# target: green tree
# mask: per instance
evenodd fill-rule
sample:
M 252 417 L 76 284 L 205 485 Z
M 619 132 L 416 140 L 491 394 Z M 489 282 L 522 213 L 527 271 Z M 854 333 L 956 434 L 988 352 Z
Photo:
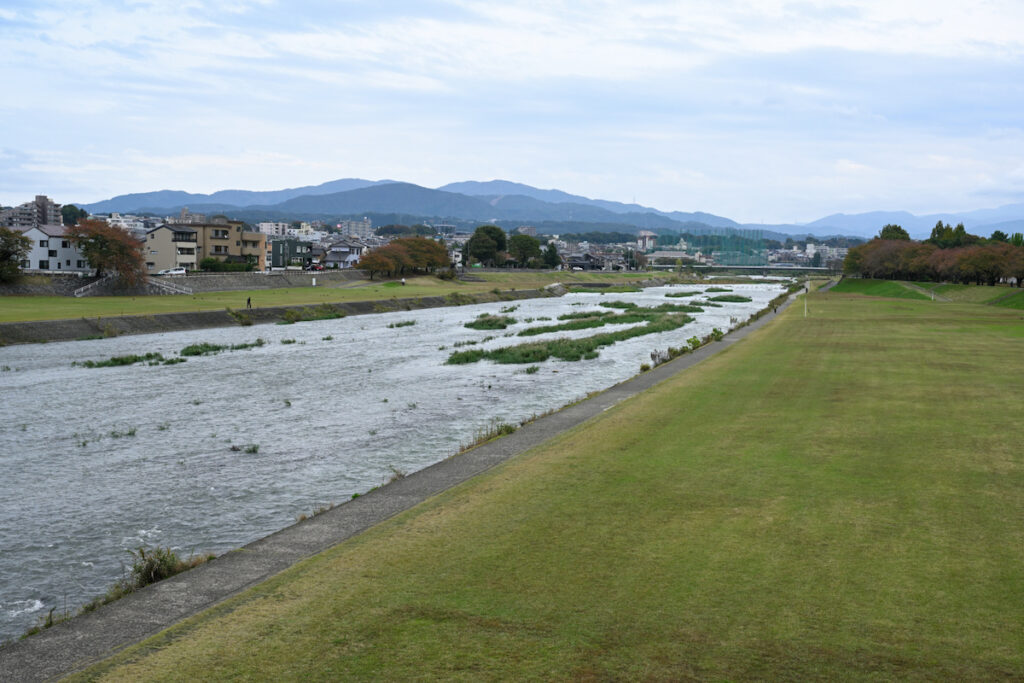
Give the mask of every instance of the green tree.
M 878 237 L 879 239 L 888 240 L 909 240 L 910 238 L 909 234 L 901 226 L 894 224 L 887 224 L 882 228 Z
M 526 265 L 529 260 L 541 256 L 541 249 L 539 240 L 529 235 L 518 234 L 509 238 L 508 243 L 508 253 L 522 266 Z
M 63 224 L 67 226 L 73 226 L 78 223 L 79 220 L 87 218 L 89 215 L 88 211 L 79 208 L 71 204 L 62 206 L 61 211 Z
M 995 230 L 989 238 L 991 242 L 1008 243 L 1009 241 L 1009 236 L 1004 232 L 1000 230 Z
M 507 249 L 507 240 L 506 233 L 500 227 L 492 225 L 484 225 L 478 227 L 466 244 L 463 250 L 463 260 L 465 264 L 471 256 L 482 263 L 490 265 L 500 265 L 503 261 L 503 254 Z
M 20 262 L 26 258 L 32 249 L 32 240 L 18 232 L 4 227 L 0 227 L 0 282 L 10 282 L 16 280 L 20 274 Z
M 561 264 L 561 259 L 558 253 L 556 245 L 552 242 L 546 246 L 542 257 L 544 264 L 549 268 L 553 269 L 557 267 Z
M 104 220 L 84 219 L 68 229 L 66 234 L 70 240 L 75 241 L 92 268 L 96 268 L 96 275 L 101 276 L 107 271 L 116 272 L 129 286 L 141 283 L 145 277 L 145 269 L 141 243 L 129 233 L 119 228 L 108 225 Z

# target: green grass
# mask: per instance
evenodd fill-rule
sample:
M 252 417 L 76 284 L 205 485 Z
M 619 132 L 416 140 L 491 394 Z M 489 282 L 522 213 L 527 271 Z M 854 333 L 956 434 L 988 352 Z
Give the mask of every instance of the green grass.
M 1022 310 L 1024 310 L 1024 290 L 1018 290 L 1013 293 L 1006 293 L 1009 295 L 994 302 L 993 303 L 994 306 Z
M 933 288 L 935 293 L 950 299 L 955 302 L 970 303 L 986 303 L 1012 292 L 1013 290 L 1007 287 L 979 285 L 953 284 L 940 284 Z
M 897 282 L 882 280 L 845 278 L 830 290 L 839 293 L 850 293 L 861 294 L 866 296 L 923 300 L 930 300 L 930 297 L 922 293 L 908 288 Z
M 479 330 L 493 330 L 506 329 L 508 326 L 516 323 L 515 319 L 508 316 L 487 314 L 483 313 L 473 320 L 464 324 L 464 327 Z
M 0 322 L 103 317 L 234 309 L 244 309 L 247 298 L 252 298 L 253 307 L 295 306 L 358 301 L 391 300 L 394 296 L 411 297 L 479 294 L 496 289 L 536 289 L 559 281 L 569 285 L 602 282 L 618 284 L 650 277 L 644 273 L 509 272 L 505 273 L 473 272 L 481 282 L 443 281 L 435 277 L 408 278 L 405 288 L 398 283 L 375 280 L 367 282 L 323 282 L 319 287 L 307 287 L 198 293 L 194 295 L 113 297 L 5 296 L 0 307 Z M 243 310 L 234 312 L 246 316 Z
M 108 680 L 289 679 L 350 680 L 1003 680 L 1024 678 L 1024 428 L 1019 418 L 1024 365 L 1015 361 L 1024 329 L 1019 312 L 989 307 L 871 298 L 831 293 L 810 295 L 807 319 L 798 305 L 744 341 L 555 439 L 307 561 L 101 664 L 82 678 Z

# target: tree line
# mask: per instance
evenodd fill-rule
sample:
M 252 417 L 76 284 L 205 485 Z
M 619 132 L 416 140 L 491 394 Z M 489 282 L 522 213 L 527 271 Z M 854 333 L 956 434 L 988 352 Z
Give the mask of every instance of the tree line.
M 1011 236 L 997 230 L 988 239 L 968 233 L 961 222 L 955 228 L 940 221 L 933 229 L 929 238 L 923 241 L 913 241 L 901 226 L 891 224 L 884 226 L 877 237 L 865 244 L 851 248 L 844 262 L 844 273 L 879 279 L 912 280 L 994 285 L 1002 280 L 1015 279 L 1019 288 L 1024 277 L 1024 235 L 1017 233 Z

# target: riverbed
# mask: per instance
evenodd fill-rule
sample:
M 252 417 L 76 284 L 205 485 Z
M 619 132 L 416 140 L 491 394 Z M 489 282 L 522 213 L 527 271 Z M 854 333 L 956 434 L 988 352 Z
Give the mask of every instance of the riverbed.
M 687 338 L 733 328 L 784 290 L 781 283 L 729 285 L 732 292 L 753 298 L 751 303 L 725 303 L 692 316 L 697 320 L 675 331 L 633 338 L 601 349 L 598 359 L 577 362 L 550 360 L 528 367 L 484 362 L 446 366 L 448 356 L 458 349 L 491 348 L 558 337 L 585 337 L 614 327 L 521 338 L 510 336 L 529 326 L 554 323 L 560 314 L 599 309 L 601 301 L 620 300 L 645 305 L 689 302 L 665 294 L 708 286 L 657 287 L 634 293 L 586 294 L 362 316 L 284 325 L 264 325 L 0 348 L 0 641 L 17 636 L 53 608 L 70 611 L 108 589 L 132 560 L 127 550 L 141 546 L 170 546 L 182 554 L 228 551 L 286 526 L 321 506 L 341 503 L 401 473 L 411 473 L 451 455 L 495 423 L 516 424 L 636 375 L 653 350 L 683 345 Z M 71 364 L 129 354 L 159 353 L 170 359 L 191 343 L 250 344 L 261 338 L 263 346 L 189 358 L 181 364 L 91 368 Z M 476 331 L 463 326 L 481 314 L 502 312 L 518 321 L 506 330 Z

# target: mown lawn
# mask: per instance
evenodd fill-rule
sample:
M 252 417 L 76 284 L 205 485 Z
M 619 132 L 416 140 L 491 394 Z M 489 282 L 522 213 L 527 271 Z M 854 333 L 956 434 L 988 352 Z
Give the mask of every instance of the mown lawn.
M 299 305 L 441 295 L 457 292 L 469 294 L 489 291 L 493 289 L 533 289 L 557 282 L 584 284 L 596 282 L 617 283 L 650 277 L 647 273 L 617 274 L 613 273 L 529 272 L 528 273 L 474 273 L 482 282 L 443 281 L 433 277 L 408 278 L 406 287 L 395 281 L 387 281 L 331 283 L 326 286 L 198 293 L 193 295 L 144 296 L 136 297 L 88 297 L 80 298 L 53 296 L 5 296 L 0 299 L 0 322 L 60 319 L 69 318 L 150 314 L 245 308 L 247 298 L 251 298 L 254 307 Z
M 1018 312 L 979 306 L 870 298 L 832 292 L 810 295 L 809 318 L 795 305 L 775 322 L 724 352 L 552 441 L 312 559 L 225 603 L 103 663 L 84 677 L 110 680 L 284 679 L 289 680 L 525 679 L 916 680 L 1021 679 L 1024 675 L 1024 429 L 1019 418 L 1024 391 L 1024 363 L 1018 362 L 1024 325 Z
M 942 284 L 934 287 L 935 293 L 948 298 L 955 302 L 972 303 L 985 303 L 1006 295 L 1014 290 L 1004 286 L 971 285 L 963 284 Z
M 1005 297 L 993 302 L 993 305 L 1001 307 L 1016 309 L 1024 309 L 1024 290 L 1019 290 Z
M 929 296 L 904 286 L 898 282 L 883 280 L 844 278 L 831 290 L 836 292 L 862 294 L 867 296 L 924 300 L 930 300 Z

